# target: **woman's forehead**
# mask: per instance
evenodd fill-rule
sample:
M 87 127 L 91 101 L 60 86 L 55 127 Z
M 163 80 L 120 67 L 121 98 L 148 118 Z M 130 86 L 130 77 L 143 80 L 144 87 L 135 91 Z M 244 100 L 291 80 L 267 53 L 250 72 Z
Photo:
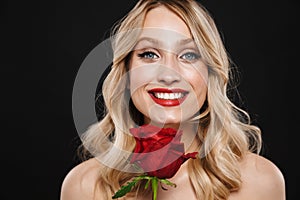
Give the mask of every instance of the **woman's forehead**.
M 155 28 L 157 30 L 161 29 L 162 30 L 167 30 L 175 32 L 188 38 L 191 38 L 191 34 L 189 29 L 185 22 L 175 13 L 164 6 L 160 6 L 150 10 L 146 15 L 143 25 L 143 29 Z

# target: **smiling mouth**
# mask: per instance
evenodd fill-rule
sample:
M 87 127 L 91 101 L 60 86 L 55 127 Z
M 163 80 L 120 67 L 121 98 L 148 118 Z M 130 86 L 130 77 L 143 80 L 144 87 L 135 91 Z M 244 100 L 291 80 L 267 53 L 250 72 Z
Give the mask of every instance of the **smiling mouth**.
M 148 92 L 153 100 L 154 100 L 154 102 L 162 106 L 177 106 L 179 105 L 185 100 L 188 93 L 189 92 L 181 89 L 173 89 L 159 88 L 155 88 L 148 91 Z
M 158 92 L 154 92 L 153 95 L 157 98 L 159 99 L 170 100 L 180 99 L 184 97 L 186 95 L 183 93 L 166 93 Z

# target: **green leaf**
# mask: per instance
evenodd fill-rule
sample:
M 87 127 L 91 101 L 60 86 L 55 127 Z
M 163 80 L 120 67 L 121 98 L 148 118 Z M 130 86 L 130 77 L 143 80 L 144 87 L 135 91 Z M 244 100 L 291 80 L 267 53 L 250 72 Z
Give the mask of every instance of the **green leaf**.
M 152 179 L 148 179 L 146 183 L 144 188 L 147 189 L 151 180 Z
M 123 186 L 114 194 L 115 195 L 111 198 L 114 199 L 124 196 L 127 193 L 131 191 L 132 187 L 134 187 L 134 186 L 138 180 L 141 180 L 139 179 L 135 179 L 133 181 L 126 183 L 128 184 Z
M 152 199 L 155 200 L 157 199 L 158 183 L 159 182 L 174 187 L 176 187 L 176 184 L 169 181 L 170 180 L 164 179 L 160 179 L 154 176 L 141 175 L 128 182 L 127 183 L 127 184 L 123 186 L 113 195 L 112 199 L 114 199 L 119 198 L 124 196 L 129 192 L 130 192 L 137 182 L 143 179 L 147 180 L 145 187 L 146 190 L 149 186 L 150 182 L 152 182 L 152 190 L 153 194 Z
M 148 179 L 146 180 L 150 181 L 152 177 L 150 177 L 145 175 L 141 175 L 135 178 L 131 181 L 127 183 L 128 184 L 123 186 L 113 195 L 112 199 L 115 199 L 121 197 L 125 195 L 129 192 L 130 192 L 133 187 L 134 187 L 137 182 L 143 179 Z
M 173 187 L 176 187 L 176 184 L 169 181 L 170 180 L 164 179 L 160 179 L 160 182 Z

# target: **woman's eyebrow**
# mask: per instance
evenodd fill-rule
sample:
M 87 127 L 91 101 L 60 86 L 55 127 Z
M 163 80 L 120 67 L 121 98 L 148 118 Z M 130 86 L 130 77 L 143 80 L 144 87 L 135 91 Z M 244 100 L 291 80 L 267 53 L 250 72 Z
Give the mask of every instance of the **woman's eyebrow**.
M 137 46 L 139 43 L 146 41 L 144 42 L 148 42 L 151 43 L 155 45 L 159 45 L 162 44 L 162 41 L 159 40 L 154 38 L 148 37 L 144 37 L 140 38 L 137 42 Z
M 186 38 L 188 39 L 183 39 L 178 41 L 179 46 L 180 45 L 183 45 L 191 43 L 194 43 L 194 40 L 191 38 Z
M 163 44 L 166 43 L 158 39 L 149 37 L 142 37 L 137 41 L 136 45 L 140 45 L 139 44 L 144 42 L 152 44 L 156 46 L 163 46 Z M 187 38 L 185 39 L 181 39 L 177 41 L 176 40 L 176 45 L 181 46 L 179 45 L 184 45 L 192 43 L 194 44 L 194 40 L 191 38 Z

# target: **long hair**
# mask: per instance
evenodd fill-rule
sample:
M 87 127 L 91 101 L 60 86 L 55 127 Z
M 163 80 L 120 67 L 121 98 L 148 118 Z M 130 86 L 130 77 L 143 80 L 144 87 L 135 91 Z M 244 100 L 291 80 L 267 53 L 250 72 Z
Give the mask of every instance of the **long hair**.
M 208 200 L 213 199 L 219 200 L 228 198 L 231 191 L 239 190 L 241 183 L 241 176 L 238 163 L 248 151 L 259 153 L 261 148 L 261 133 L 259 128 L 251 124 L 250 117 L 247 112 L 236 106 L 227 96 L 228 85 L 233 79 L 232 64 L 213 19 L 205 8 L 198 1 L 188 0 L 140 0 L 130 12 L 116 24 L 112 30 L 113 62 L 110 71 L 103 84 L 102 93 L 105 106 L 105 114 L 101 120 L 90 127 L 82 137 L 82 144 L 87 152 L 96 157 L 101 154 L 101 160 L 104 164 L 100 169 L 98 182 L 104 197 L 108 199 L 119 189 L 120 185 L 131 179 L 136 174 L 126 171 L 126 160 L 135 147 L 135 142 L 133 138 L 128 132 L 130 127 L 141 123 L 141 115 L 130 101 L 130 94 L 126 86 L 128 81 L 126 77 L 130 55 L 138 39 L 140 33 L 138 30 L 143 27 L 143 22 L 148 11 L 156 7 L 163 5 L 179 16 L 187 25 L 204 61 L 208 68 L 207 99 L 201 113 L 195 117 L 199 122 L 197 138 L 201 143 L 201 156 L 196 159 L 190 160 L 188 164 L 189 176 L 192 185 L 198 199 Z M 140 194 L 139 186 L 137 186 L 135 195 Z M 105 163 L 109 163 L 110 167 L 106 167 Z

